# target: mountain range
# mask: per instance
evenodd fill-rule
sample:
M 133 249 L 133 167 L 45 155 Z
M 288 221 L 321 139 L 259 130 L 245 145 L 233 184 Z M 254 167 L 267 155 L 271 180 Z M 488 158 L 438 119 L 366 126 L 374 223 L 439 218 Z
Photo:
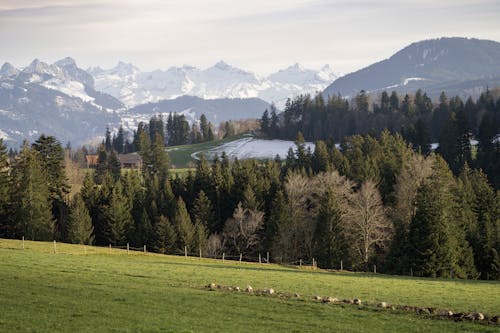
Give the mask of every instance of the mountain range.
M 261 76 L 245 70 L 234 67 L 221 60 L 210 68 L 202 69 L 190 66 L 172 67 L 165 70 L 143 71 L 132 64 L 120 62 L 113 68 L 105 70 L 98 67 L 89 68 L 88 72 L 94 77 L 96 89 L 115 97 L 129 107 L 162 100 L 169 100 L 186 95 L 199 97 L 205 99 L 238 98 L 259 98 L 270 103 L 275 103 L 278 108 L 282 108 L 288 98 L 307 93 L 314 94 L 320 92 L 339 76 L 327 64 L 319 70 L 306 69 L 297 63 L 267 76 Z
M 402 93 L 412 92 L 421 89 L 431 96 L 438 96 L 443 90 L 449 95 L 458 95 L 462 97 L 477 96 L 487 87 L 493 87 L 500 86 L 500 43 L 494 41 L 454 37 L 456 38 L 442 38 L 422 41 L 414 43 L 404 48 L 389 58 L 339 78 L 326 88 L 323 93 L 326 96 L 340 93 L 344 96 L 352 96 L 361 90 L 371 93 L 381 92 L 382 90 L 395 91 Z
M 32 141 L 42 133 L 56 136 L 64 143 L 68 141 L 77 145 L 102 137 L 107 125 L 114 132 L 121 124 L 129 131 L 134 130 L 139 121 L 146 121 L 153 115 L 175 112 L 184 114 L 189 121 L 195 121 L 204 113 L 213 124 L 232 119 L 259 118 L 272 101 L 281 109 L 287 98 L 300 94 L 323 92 L 324 96 L 340 93 L 344 96 L 353 96 L 362 89 L 375 95 L 384 90 L 406 93 L 422 89 L 432 96 L 444 91 L 449 95 L 476 96 L 487 87 L 500 87 L 500 43 L 492 41 L 462 38 L 440 38 L 411 44 L 389 58 L 339 78 L 328 65 L 318 71 L 306 69 L 296 64 L 267 76 L 261 76 L 232 66 L 222 61 L 209 68 L 203 69 L 187 66 L 145 72 L 132 65 L 121 62 L 114 68 L 105 70 L 95 66 L 86 70 L 79 67 L 73 59 L 68 57 L 51 64 L 36 59 L 24 68 L 17 68 L 6 62 L 0 69 L 0 135 L 10 146 L 17 146 L 25 139 Z

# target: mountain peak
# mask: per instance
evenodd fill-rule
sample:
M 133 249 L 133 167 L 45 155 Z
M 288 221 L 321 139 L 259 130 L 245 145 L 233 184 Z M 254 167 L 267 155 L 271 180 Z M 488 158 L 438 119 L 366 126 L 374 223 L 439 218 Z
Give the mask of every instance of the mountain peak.
M 75 66 L 76 68 L 76 62 L 73 58 L 69 57 L 66 57 L 62 59 L 55 62 L 54 64 L 60 67 L 71 66 Z
M 220 61 L 216 63 L 213 67 L 221 70 L 228 70 L 232 68 L 232 66 L 225 62 L 226 61 L 221 60 Z
M 139 68 L 138 68 L 131 63 L 126 63 L 122 61 L 119 61 L 115 67 L 112 70 L 124 75 L 128 74 L 132 74 L 138 72 L 139 72 Z
M 489 40 L 485 40 L 456 37 L 446 37 L 442 38 L 424 40 L 412 43 L 395 53 L 387 59 L 375 63 L 369 66 L 335 80 L 324 92 L 325 97 L 339 93 L 345 96 L 352 96 L 361 90 L 369 92 L 379 92 L 383 90 L 394 90 L 400 93 L 412 93 L 419 89 L 425 90 L 429 95 L 435 95 L 444 90 L 449 90 L 450 94 L 458 94 L 469 95 L 468 89 L 485 88 L 492 79 L 500 74 L 500 43 Z
M 19 72 L 20 71 L 13 66 L 13 65 L 8 62 L 5 62 L 0 69 L 0 75 L 10 76 L 17 75 Z
M 57 75 L 58 74 L 56 73 L 61 71 L 56 66 L 52 66 L 46 63 L 41 61 L 37 58 L 35 58 L 30 64 L 28 67 L 24 68 L 23 72 L 30 73 L 43 74 L 47 74 L 55 76 Z

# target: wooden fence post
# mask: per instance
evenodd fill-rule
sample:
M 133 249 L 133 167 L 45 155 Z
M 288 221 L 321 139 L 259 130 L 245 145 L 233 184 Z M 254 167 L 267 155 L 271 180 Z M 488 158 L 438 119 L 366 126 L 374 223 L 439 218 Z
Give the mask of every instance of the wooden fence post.
M 300 259 L 299 262 L 299 267 L 301 270 L 302 266 L 302 259 Z
M 242 253 L 240 253 L 239 261 L 240 265 L 242 261 Z
M 224 264 L 225 258 L 225 253 L 223 253 L 222 256 L 222 261 Z
M 410 276 L 414 277 L 413 276 L 413 271 L 411 266 L 410 268 Z
M 374 273 L 376 274 L 377 273 L 376 266 L 375 264 L 374 266 Z
M 199 251 L 199 256 L 201 260 L 202 257 L 202 251 L 200 246 Z
M 56 254 L 57 253 L 56 246 L 56 242 L 54 239 L 53 244 L 53 253 Z
M 127 256 L 129 253 L 129 243 L 127 243 Z
M 185 246 L 184 249 L 185 254 L 185 258 L 187 258 L 187 246 Z
M 25 248 L 25 239 L 23 235 L 22 237 L 22 245 L 23 251 Z
M 269 258 L 269 252 L 267 252 L 267 263 L 269 264 L 270 263 Z
M 340 271 L 343 271 L 343 262 L 341 259 L 340 264 Z
M 111 250 L 112 246 L 113 245 L 109 244 L 109 254 L 111 254 Z
M 146 253 L 147 252 L 146 247 L 146 245 L 144 245 L 144 253 Z
M 263 263 L 262 262 L 261 259 L 261 255 L 259 251 L 259 264 Z

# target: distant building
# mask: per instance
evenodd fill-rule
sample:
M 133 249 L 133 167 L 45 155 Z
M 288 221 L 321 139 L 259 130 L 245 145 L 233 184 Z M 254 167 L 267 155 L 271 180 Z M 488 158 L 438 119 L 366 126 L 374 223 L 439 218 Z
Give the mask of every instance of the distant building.
M 117 156 L 121 164 L 121 168 L 128 169 L 142 169 L 142 160 L 141 156 L 137 153 L 130 153 L 128 154 L 118 154 Z M 95 168 L 98 163 L 98 155 L 86 155 L 87 168 Z
M 142 167 L 142 160 L 141 156 L 137 153 L 130 153 L 128 154 L 118 154 L 118 158 L 121 164 L 122 169 L 123 168 L 130 169 L 141 169 Z
M 86 155 L 87 168 L 95 168 L 97 166 L 98 160 L 98 155 Z

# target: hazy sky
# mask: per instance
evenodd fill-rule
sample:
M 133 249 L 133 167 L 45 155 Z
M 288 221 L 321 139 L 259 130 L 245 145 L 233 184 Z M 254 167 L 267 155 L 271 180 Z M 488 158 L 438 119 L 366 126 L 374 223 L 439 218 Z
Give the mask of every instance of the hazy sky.
M 118 60 L 131 62 L 146 70 L 187 64 L 205 68 L 222 59 L 233 65 L 264 74 L 298 62 L 308 67 L 317 68 L 328 62 L 336 71 L 347 73 L 388 57 L 398 50 L 414 41 L 445 36 L 464 36 L 500 41 L 500 1 L 496 0 L 352 0 L 135 0 L 0 0 L 0 62 L 8 61 L 17 66 L 26 66 L 35 56 L 50 63 L 66 56 L 73 56 L 82 68 L 97 65 L 106 68 L 114 66 Z

